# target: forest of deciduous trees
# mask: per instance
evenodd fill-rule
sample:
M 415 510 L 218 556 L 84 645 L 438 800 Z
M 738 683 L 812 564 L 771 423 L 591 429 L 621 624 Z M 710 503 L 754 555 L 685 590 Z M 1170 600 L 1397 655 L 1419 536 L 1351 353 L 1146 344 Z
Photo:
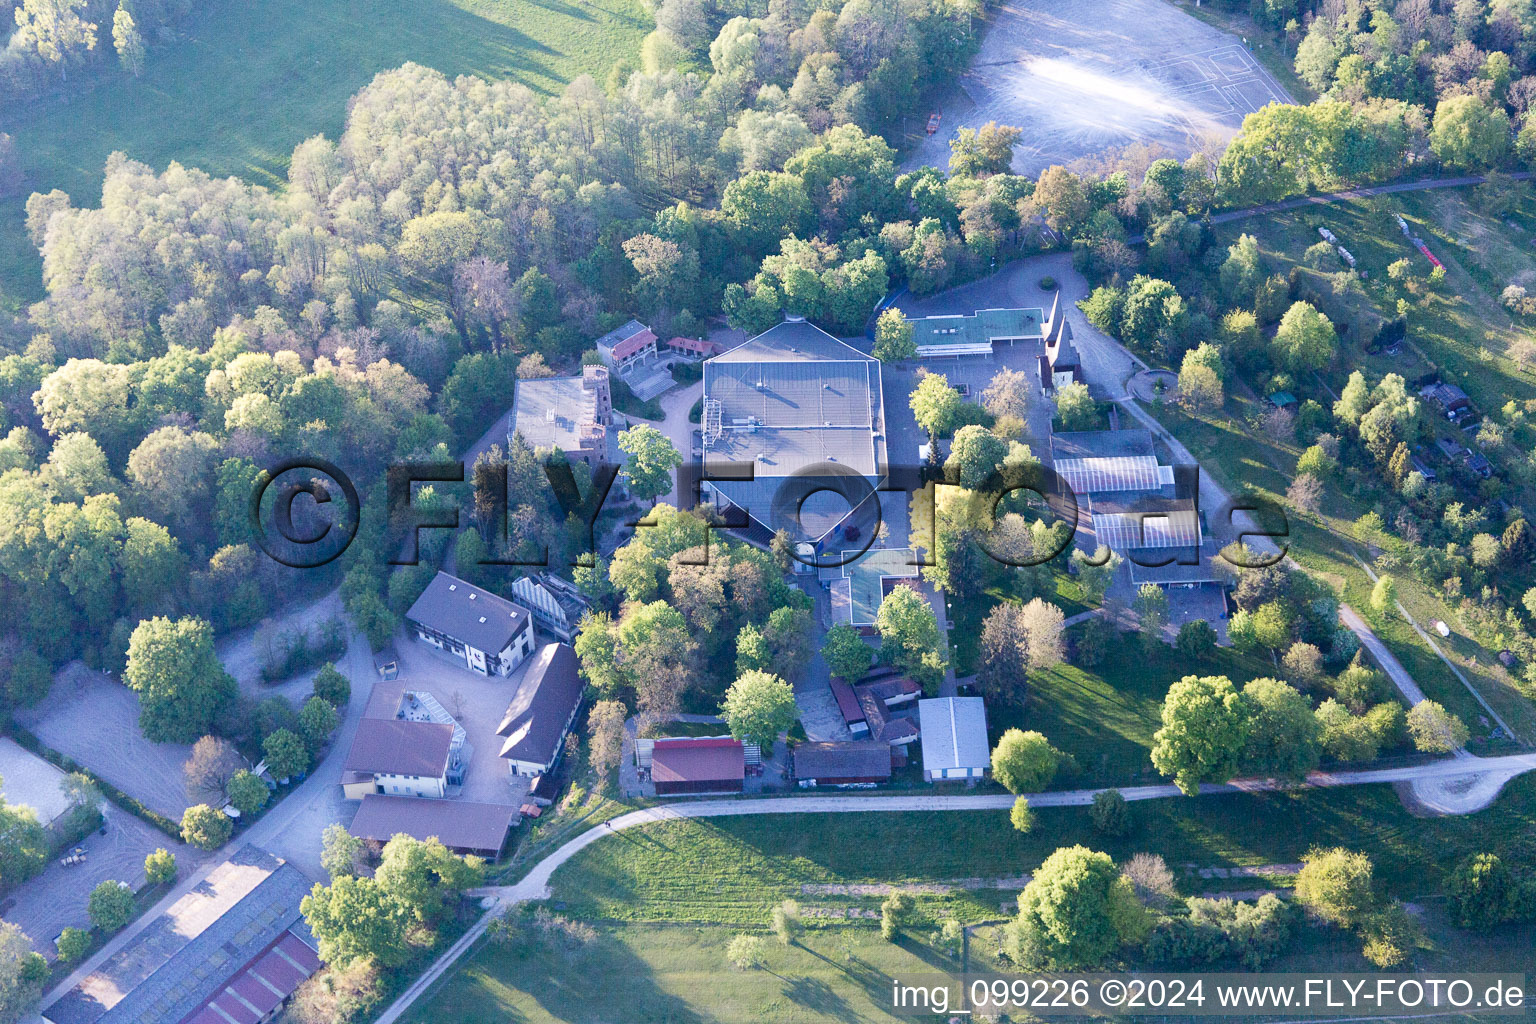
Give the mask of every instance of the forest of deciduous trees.
M 85 208 L 57 190 L 27 201 L 27 228 L 43 256 L 45 295 L 24 321 L 1 326 L 0 566 L 11 633 L 12 701 L 37 699 L 34 665 L 84 653 L 93 664 L 118 668 L 134 624 L 150 615 L 198 614 L 221 630 L 259 620 L 279 571 L 251 548 L 242 516 L 261 466 L 295 450 L 332 459 L 367 486 L 389 460 L 458 452 L 506 407 L 517 372 L 572 365 L 594 335 L 635 314 L 665 332 L 694 334 L 719 311 L 748 332 L 764 329 L 789 310 L 852 333 L 892 287 L 925 294 L 984 272 L 994 261 L 1067 239 L 1088 272 L 1122 281 L 1142 266 L 1176 282 L 1206 245 L 1199 219 L 1213 208 L 1394 175 L 1409 167 L 1507 167 L 1518 154 L 1491 143 L 1470 103 L 1494 117 L 1522 116 L 1532 50 L 1520 5 L 1353 4 L 1291 9 L 1307 68 L 1320 22 L 1353 54 L 1401 49 L 1419 86 L 1344 86 L 1334 75 L 1321 102 L 1254 113 L 1224 155 L 1199 153 L 1183 163 L 1131 152 L 1092 173 L 1053 167 L 1033 180 L 1007 173 L 1014 129 L 993 124 L 955 138 L 950 169 L 898 173 L 896 151 L 880 136 L 932 84 L 958 72 L 974 49 L 976 9 L 916 0 L 853 0 L 821 10 L 777 0 L 760 12 L 666 0 L 636 71 L 579 80 L 547 100 L 520 84 L 447 77 L 416 64 L 383 73 L 354 98 L 340 139 L 312 138 L 293 151 L 287 187 L 275 190 L 174 165 L 160 172 L 119 155 L 109 160 L 100 206 Z M 364 535 L 327 579 L 346 574 L 348 607 L 371 635 L 386 635 L 414 585 L 392 581 L 382 553 L 381 497 L 367 494 Z M 1219 309 L 1190 308 L 1166 280 L 1135 278 L 1112 315 L 1135 343 L 1192 345 L 1215 334 Z M 512 450 L 514 545 L 559 532 L 559 511 L 539 496 L 537 455 Z M 1440 75 L 1437 62 L 1467 42 L 1486 54 L 1475 76 Z M 1385 29 L 1410 23 L 1427 6 L 1426 40 Z M 1135 232 L 1147 234 L 1146 257 L 1128 245 Z

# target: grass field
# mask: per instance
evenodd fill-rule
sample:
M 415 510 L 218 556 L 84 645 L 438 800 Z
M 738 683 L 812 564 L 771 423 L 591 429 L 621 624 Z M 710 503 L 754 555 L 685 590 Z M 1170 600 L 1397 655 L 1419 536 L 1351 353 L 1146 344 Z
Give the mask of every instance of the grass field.
M 1427 926 L 1431 947 L 1415 953 L 1415 968 L 1536 971 L 1532 925 L 1473 934 L 1449 926 L 1441 897 L 1445 874 L 1466 853 L 1491 849 L 1524 864 L 1536 857 L 1536 778 L 1513 782 L 1495 807 L 1471 817 L 1419 819 L 1407 813 L 1389 786 L 1147 802 L 1133 805 L 1135 829 L 1125 840 L 1108 841 L 1093 831 L 1085 809 L 1041 809 L 1034 833 L 1021 836 L 1001 812 L 974 812 L 736 817 L 662 823 L 602 839 L 555 874 L 553 907 L 558 914 L 597 923 L 593 939 L 571 947 L 527 936 L 507 945 L 486 943 L 408 1019 L 416 1022 L 609 1021 L 621 1005 L 625 1021 L 859 1021 L 888 1019 L 878 1004 L 893 972 L 955 971 L 956 965 L 926 942 L 932 923 L 949 915 L 974 924 L 967 963 L 970 970 L 996 970 L 994 923 L 1009 915 L 1015 890 L 987 887 L 987 881 L 1029 873 L 1055 847 L 1081 842 L 1122 859 L 1143 849 L 1162 853 L 1188 893 L 1222 885 L 1185 874 L 1183 868 L 1295 862 L 1311 845 L 1348 845 L 1372 856 L 1384 891 L 1413 903 Z M 880 882 L 916 884 L 979 878 L 982 888 L 946 894 L 917 893 L 919 923 L 895 945 L 881 942 L 872 920 L 833 919 L 827 914 L 874 911 L 880 896 L 829 894 L 800 886 Z M 766 940 L 767 971 L 735 972 L 724 965 L 724 946 L 739 929 L 762 933 L 773 905 L 796 897 L 811 926 L 796 949 Z M 1331 929 L 1310 928 L 1273 970 L 1366 970 L 1357 938 Z
M 102 166 L 109 153 L 119 150 L 160 170 L 172 160 L 220 175 L 238 175 L 263 184 L 281 182 L 293 146 L 315 133 L 340 134 L 348 99 L 379 72 L 412 60 L 447 73 L 517 80 L 550 94 L 583 72 L 602 80 L 617 60 L 634 57 L 652 21 L 639 0 L 339 0 L 278 0 L 267 4 L 219 3 L 186 22 L 179 37 L 152 47 L 144 73 L 137 80 L 113 71 L 90 81 L 72 80 L 60 94 L 0 108 L 0 129 L 15 136 L 27 178 L 22 195 L 0 204 L 0 304 L 36 299 L 40 294 L 39 263 L 21 228 L 25 195 L 62 187 L 82 206 L 99 202 Z
M 1112 651 L 1102 664 L 1089 670 L 1065 663 L 1030 676 L 1028 699 L 1022 707 L 989 701 L 988 723 L 994 739 L 1007 727 L 1039 730 L 1058 748 L 1073 755 L 1080 770 L 1078 775 L 1058 777 L 1053 788 L 1135 784 L 1166 781 L 1150 765 L 1153 735 L 1160 726 L 1161 704 L 1171 684 L 1187 675 L 1227 675 L 1239 686 L 1251 679 L 1277 673 L 1268 660 L 1242 655 L 1230 648 L 1219 648 L 1208 661 L 1191 661 L 1164 643 L 1145 651 L 1134 636 L 1126 635 L 1118 653 Z
M 1161 853 L 1173 868 L 1291 863 L 1313 845 L 1343 845 L 1369 853 L 1388 892 L 1406 899 L 1438 898 L 1445 875 L 1466 853 L 1493 850 L 1522 863 L 1536 862 L 1536 778 L 1526 776 L 1513 782 L 1493 807 L 1473 816 L 1420 819 L 1406 811 L 1390 785 L 1148 801 L 1131 805 L 1136 828 L 1124 839 L 1107 839 L 1093 829 L 1085 808 L 1042 808 L 1032 834 L 1018 834 L 1004 812 L 873 813 L 745 816 L 662 823 L 628 831 L 590 846 L 555 874 L 552 890 L 569 915 L 589 920 L 690 922 L 754 926 L 764 924 L 773 905 L 792 896 L 807 906 L 878 906 L 876 897 L 815 895 L 802 892 L 801 885 L 1009 878 L 1034 870 L 1054 848 L 1080 842 L 1122 859 L 1140 850 Z M 970 921 L 992 915 L 997 905 L 985 889 L 918 898 L 920 903 Z
M 765 969 L 742 972 L 727 968 L 723 951 L 736 932 L 727 928 L 629 925 L 599 930 L 595 939 L 573 950 L 547 942 L 530 941 L 513 946 L 486 945 L 406 1020 L 418 1024 L 453 1021 L 457 1024 L 555 1024 L 608 1024 L 613 1021 L 697 1024 L 706 1021 L 769 1020 L 784 1024 L 818 1021 L 860 1022 L 901 1020 L 882 1008 L 890 993 L 892 974 L 932 974 L 955 966 L 940 959 L 927 945 L 907 938 L 898 944 L 883 942 L 875 926 L 851 926 L 812 931 L 797 946 L 784 948 L 769 936 L 764 943 Z

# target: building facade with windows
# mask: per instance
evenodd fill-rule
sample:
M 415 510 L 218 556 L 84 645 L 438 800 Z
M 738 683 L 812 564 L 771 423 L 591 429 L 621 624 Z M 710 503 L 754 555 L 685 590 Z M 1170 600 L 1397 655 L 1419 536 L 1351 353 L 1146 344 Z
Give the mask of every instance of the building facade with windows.
M 496 733 L 504 739 L 498 756 L 507 760 L 509 773 L 515 776 L 538 776 L 553 770 L 564 749 L 564 743 L 581 705 L 584 687 L 578 673 L 578 659 L 570 645 L 550 643 L 540 648 L 527 668 L 522 682 Z
M 434 798 L 446 797 L 453 756 L 454 726 L 430 721 L 364 718 L 359 724 L 344 767 L 343 783 L 344 795 L 351 800 L 372 794 Z
M 658 354 L 658 338 L 650 328 L 636 320 L 631 320 L 594 341 L 594 347 L 606 366 L 615 372 L 623 373 L 635 366 L 655 360 Z
M 439 571 L 405 615 L 406 620 L 420 641 L 462 658 L 468 668 L 483 675 L 508 676 L 534 649 L 533 620 L 529 610 L 453 576 Z

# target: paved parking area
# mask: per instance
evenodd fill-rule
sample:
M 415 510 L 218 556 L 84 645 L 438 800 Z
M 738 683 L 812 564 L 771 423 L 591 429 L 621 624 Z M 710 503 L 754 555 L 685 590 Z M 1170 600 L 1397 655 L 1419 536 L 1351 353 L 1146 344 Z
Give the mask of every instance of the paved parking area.
M 468 761 L 464 785 L 458 798 L 466 801 L 517 806 L 526 797 L 528 780 L 511 778 L 499 751 L 504 740 L 495 734 L 509 705 L 524 681 L 527 661 L 508 677 L 482 676 L 465 668 L 461 660 L 403 636 L 397 643 L 396 659 L 400 669 L 398 679 L 376 682 L 364 716 L 371 718 L 393 718 L 402 694 L 407 690 L 431 693 L 465 729 Z
M 144 882 L 143 863 L 145 856 L 157 848 L 164 847 L 176 853 L 179 871 L 183 875 L 203 864 L 210 855 L 171 840 L 167 835 L 109 803 L 103 809 L 107 828 L 106 834 L 93 833 L 79 843 L 88 859 L 82 864 L 64 868 L 55 858 L 41 875 L 27 882 L 8 898 L 3 908 L 4 918 L 18 925 L 26 933 L 34 948 L 51 959 L 55 954 L 54 940 L 64 927 L 90 928 L 87 906 L 90 891 L 103 880 L 125 881 L 136 888 Z
M 952 109 L 943 110 L 942 130 L 922 144 L 909 164 L 947 167 L 950 140 L 959 127 L 977 127 L 992 120 L 1024 129 L 1014 154 L 1013 171 L 1033 176 L 1051 164 L 1062 164 L 1132 143 L 1154 144 L 1181 160 L 1210 140 L 1225 145 L 1248 114 L 1271 102 L 1290 102 L 1290 97 L 1237 38 L 1207 25 L 1163 0 L 1020 0 L 1000 7 L 976 57 L 961 83 L 963 92 Z
M 152 809 L 178 821 L 189 804 L 181 770 L 190 753 L 190 744 L 152 743 L 140 732 L 138 696 L 124 685 L 78 661 L 69 663 L 57 674 L 48 700 L 39 706 L 16 713 L 19 721 L 50 747 L 61 752 Z

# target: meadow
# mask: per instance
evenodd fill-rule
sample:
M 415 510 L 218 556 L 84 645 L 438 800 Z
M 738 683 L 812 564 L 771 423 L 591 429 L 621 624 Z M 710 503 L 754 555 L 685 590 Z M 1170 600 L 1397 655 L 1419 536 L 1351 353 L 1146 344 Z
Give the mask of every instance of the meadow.
M 761 970 L 738 971 L 727 967 L 723 952 L 736 931 L 718 927 L 630 925 L 597 929 L 595 937 L 576 949 L 535 939 L 504 946 L 487 942 L 464 969 L 451 976 L 406 1019 L 414 1024 L 450 1020 L 464 1024 L 505 1024 L 510 1021 L 544 1024 L 609 1024 L 620 1006 L 623 1021 L 698 1024 L 707 1021 L 769 1020 L 791 1024 L 819 1021 L 857 1022 L 898 1021 L 881 1004 L 889 1000 L 891 975 L 934 974 L 937 969 L 952 968 L 925 945 L 907 938 L 898 944 L 885 943 L 874 926 L 852 926 L 817 930 L 790 948 L 765 935 L 762 947 L 766 963 Z
M 1026 700 L 1021 705 L 989 701 L 987 722 L 994 741 L 1008 727 L 1037 730 L 1076 761 L 1076 774 L 1060 773 L 1051 788 L 1141 784 L 1166 781 L 1150 764 L 1153 736 L 1161 724 L 1161 706 L 1171 684 L 1188 675 L 1226 675 L 1239 686 L 1252 679 L 1277 673 L 1268 659 L 1240 654 L 1231 648 L 1219 648 L 1203 661 L 1186 657 L 1168 644 L 1140 646 L 1138 638 L 1125 634 L 1120 644 L 1136 645 L 1134 658 L 1110 652 L 1101 664 L 1090 669 L 1067 663 L 1031 673 Z
M 1268 875 L 1223 881 L 1198 878 L 1185 868 L 1293 863 L 1314 845 L 1344 845 L 1372 856 L 1383 892 L 1410 901 L 1427 927 L 1429 945 L 1415 952 L 1416 969 L 1532 970 L 1533 926 L 1499 928 L 1475 935 L 1450 926 L 1442 897 L 1445 874 L 1467 853 L 1492 849 L 1510 859 L 1527 861 L 1536 851 L 1536 778 L 1514 781 L 1494 807 L 1470 817 L 1413 818 L 1388 786 L 1150 801 L 1133 805 L 1134 831 L 1122 840 L 1096 834 L 1084 808 L 1041 808 L 1033 833 L 1019 834 L 1002 811 L 735 817 L 659 823 L 606 838 L 583 851 L 554 876 L 553 913 L 594 924 L 585 943 L 542 940 L 521 924 L 509 943 L 486 942 L 415 1011 L 412 1021 L 606 1021 L 620 1004 L 627 1020 L 707 1020 L 844 1021 L 889 1020 L 879 1003 L 894 972 L 958 971 L 959 966 L 931 943 L 934 925 L 949 916 L 971 926 L 965 964 L 971 970 L 1009 969 L 994 959 L 997 924 L 1011 915 L 1017 884 L 998 885 L 1031 871 L 1056 847 L 1081 842 L 1122 860 L 1148 849 L 1163 854 L 1186 893 L 1255 886 L 1284 889 L 1290 878 Z M 876 924 L 880 895 L 830 891 L 819 887 L 891 882 L 911 886 L 964 879 L 979 888 L 916 893 L 916 919 L 894 945 L 880 940 Z M 1357 939 L 1334 929 L 1309 928 L 1274 970 L 1366 970 Z M 781 947 L 766 930 L 771 909 L 787 897 L 799 900 L 808 928 L 796 946 Z M 725 964 L 725 945 L 742 930 L 764 936 L 765 969 L 739 973 Z
M 1494 806 L 1471 817 L 1417 818 L 1403 807 L 1391 785 L 1144 801 L 1132 805 L 1134 828 L 1125 838 L 1109 838 L 1094 830 L 1086 808 L 1040 808 L 1033 832 L 1019 834 L 1002 811 L 761 815 L 668 822 L 629 830 L 590 846 L 555 873 L 551 889 L 565 914 L 589 921 L 662 921 L 749 926 L 765 925 L 773 905 L 794 897 L 807 906 L 822 903 L 878 907 L 876 896 L 809 896 L 800 886 L 1005 879 L 1032 871 L 1055 848 L 1080 842 L 1122 860 L 1142 850 L 1162 854 L 1173 869 L 1294 863 L 1312 846 L 1347 846 L 1370 854 L 1386 891 L 1405 899 L 1433 899 L 1441 895 L 1444 877 L 1465 854 L 1491 849 L 1521 863 L 1536 855 L 1536 778 L 1527 776 L 1512 782 Z M 973 921 L 996 913 L 986 885 L 979 889 L 918 897 L 935 912 Z
M 40 262 L 23 229 L 25 196 L 61 187 L 81 206 L 99 202 L 103 162 L 115 150 L 160 170 L 172 161 L 265 184 L 282 184 L 293 146 L 319 132 L 335 138 L 343 127 L 348 99 L 380 72 L 412 60 L 449 74 L 516 80 L 549 95 L 583 72 L 604 80 L 616 62 L 634 59 L 653 20 L 640 0 L 345 0 L 278 0 L 269 4 L 219 3 L 186 21 L 175 38 L 153 45 L 141 77 L 133 78 L 115 68 L 88 79 L 74 78 L 55 93 L 0 108 L 0 129 L 16 138 L 26 178 L 21 194 L 0 202 L 0 310 L 41 297 Z

